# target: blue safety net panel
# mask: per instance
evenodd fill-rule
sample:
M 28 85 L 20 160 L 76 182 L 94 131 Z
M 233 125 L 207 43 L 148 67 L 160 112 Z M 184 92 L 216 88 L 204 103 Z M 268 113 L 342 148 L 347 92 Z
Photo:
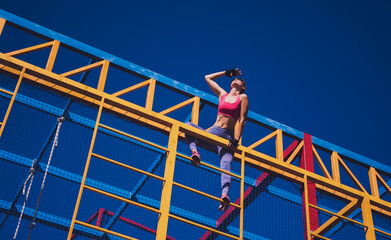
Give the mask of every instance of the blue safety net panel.
M 332 239 L 365 239 L 365 227 L 355 223 L 347 220 L 341 219 L 337 224 L 324 234 L 322 236 Z M 334 213 L 338 213 L 342 209 L 350 203 L 350 201 L 342 197 L 338 197 L 327 192 L 322 191 L 318 189 L 317 192 L 317 206 Z M 356 209 L 350 213 L 347 217 L 358 222 L 363 223 L 362 213 L 359 202 Z M 321 226 L 330 219 L 333 215 L 320 210 L 318 210 L 319 227 Z
M 385 232 L 389 234 L 391 234 L 391 217 L 384 214 L 380 213 L 376 211 L 372 211 L 372 214 L 374 225 L 375 228 Z M 381 240 L 385 239 L 390 240 L 391 238 L 391 237 L 376 231 L 376 239 L 381 239 Z

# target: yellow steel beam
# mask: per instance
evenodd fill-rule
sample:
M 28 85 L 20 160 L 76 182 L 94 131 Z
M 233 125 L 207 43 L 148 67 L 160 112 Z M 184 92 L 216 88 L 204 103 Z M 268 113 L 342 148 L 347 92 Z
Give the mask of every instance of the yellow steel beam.
M 240 240 L 243 240 L 244 236 L 243 237 L 244 229 L 244 190 L 244 186 L 245 168 L 245 151 L 242 151 L 241 160 L 241 178 L 240 197 L 240 206 L 242 206 L 240 209 Z
M 99 62 L 93 63 L 89 65 L 79 68 L 73 70 L 60 74 L 60 76 L 66 77 L 70 77 L 81 73 L 95 69 L 102 66 L 104 62 L 105 61 L 101 61 Z
M 153 212 L 160 214 L 162 212 L 159 210 L 140 203 L 130 200 L 126 198 L 121 197 L 111 193 L 104 191 L 98 189 L 87 185 L 84 185 L 84 188 L 90 191 L 92 191 L 99 194 L 124 202 Z
M 391 237 L 391 234 L 381 230 L 375 228 L 374 230 L 377 232 L 381 233 L 387 236 Z
M 223 200 L 222 200 L 219 198 L 203 192 L 189 187 L 179 183 L 175 182 L 172 183 L 176 186 L 192 192 L 200 195 L 217 201 L 221 203 L 224 203 Z M 240 206 L 236 204 L 231 202 L 230 205 L 235 207 L 237 208 L 241 208 Z
M 168 149 L 159 145 L 156 144 L 140 138 L 127 133 L 121 131 L 110 127 L 103 124 L 99 124 L 99 127 L 101 127 L 108 130 L 113 132 L 127 137 L 138 141 L 164 151 L 168 151 Z
M 290 164 L 294 159 L 297 155 L 298 153 L 302 148 L 304 144 L 303 139 L 295 149 L 291 155 L 286 161 L 286 163 Z
M 333 151 L 331 155 L 331 162 L 332 170 L 333 180 L 337 182 L 338 183 L 340 183 L 340 177 L 339 162 L 337 153 Z
M 208 227 L 194 222 L 180 217 L 172 214 L 168 215 L 172 218 L 186 223 L 203 229 L 208 231 L 216 233 L 222 236 L 224 236 L 233 239 L 239 240 L 241 239 L 237 237 L 217 230 L 213 228 Z
M 311 233 L 311 235 L 321 239 L 330 240 L 332 239 L 327 238 L 317 234 L 313 233 Z
M 380 197 L 379 192 L 377 179 L 376 170 L 372 167 L 370 167 L 368 172 L 369 176 L 370 184 L 371 188 L 371 192 L 374 197 Z
M 205 167 L 213 169 L 215 170 L 232 176 L 236 178 L 241 179 L 242 177 L 238 175 L 227 171 L 222 169 L 206 163 L 201 161 L 200 164 L 200 165 L 207 166 Z M 180 153 L 177 153 L 177 155 L 181 157 L 191 161 L 191 158 L 187 156 Z
M 0 92 L 7 94 L 12 96 L 13 94 L 14 93 L 7 90 L 3 89 L 0 88 Z
M 75 223 L 82 226 L 93 229 L 97 231 L 104 232 L 104 233 L 118 237 L 129 240 L 138 240 L 135 238 L 133 238 L 116 232 L 109 230 L 87 223 L 77 220 L 75 220 Z
M 275 132 L 277 132 L 276 137 L 276 157 L 279 161 L 283 161 L 284 160 L 283 155 L 283 135 L 282 130 L 279 129 Z
M 94 157 L 105 161 L 121 167 L 137 172 L 162 181 L 165 181 L 165 179 L 161 177 L 150 173 L 137 168 L 133 167 L 129 165 L 125 164 L 119 162 L 97 154 L 93 153 L 91 153 L 92 157 Z
M 367 240 L 375 240 L 376 238 L 375 234 L 374 227 L 373 219 L 371 209 L 371 204 L 369 198 L 365 197 L 364 197 L 361 203 L 362 215 L 364 224 L 368 227 L 365 232 L 365 236 Z
M 15 57 L 20 55 L 29 53 L 34 52 L 40 50 L 46 49 L 54 45 L 54 41 L 50 41 L 52 42 L 49 42 L 33 46 L 26 48 L 21 49 L 6 53 L 6 55 Z
M 156 86 L 156 81 L 155 79 L 151 79 L 150 78 L 149 83 L 150 81 L 147 93 L 145 108 L 149 110 L 152 110 L 153 107 L 154 97 Z
M 137 121 L 141 118 L 145 118 L 145 121 L 152 127 L 168 132 L 171 124 L 179 124 L 184 131 L 217 145 L 223 146 L 227 144 L 226 140 L 221 138 L 189 126 L 155 112 L 150 111 L 144 108 L 128 102 L 106 93 L 101 92 L 69 79 L 60 76 L 1 53 L 0 54 L 0 63 L 8 66 L 12 66 L 15 70 L 9 67 L 2 69 L 13 73 L 17 73 L 19 67 L 26 67 L 31 75 L 35 75 L 35 82 L 56 92 L 75 98 L 92 105 L 95 106 L 101 97 L 107 97 L 108 101 L 111 106 L 109 109 Z M 306 173 L 310 179 L 328 191 L 333 195 L 336 191 L 354 198 L 367 196 L 368 194 L 318 175 L 288 164 L 278 161 L 274 158 L 245 147 L 241 145 L 235 150 L 240 153 L 243 149 L 246 151 L 246 163 L 258 168 L 268 171 L 275 174 L 287 177 L 293 181 L 298 182 L 303 182 L 303 177 Z M 391 211 L 391 203 L 370 195 L 369 198 L 373 206 L 381 208 L 387 211 Z
M 60 42 L 56 40 L 54 40 L 53 43 L 49 56 L 45 70 L 50 71 L 54 70 L 53 69 L 54 64 L 58 51 L 60 44 Z
M 314 208 L 327 213 L 334 216 L 338 217 L 351 222 L 355 224 L 359 225 L 366 228 L 369 226 L 364 223 L 362 223 L 358 221 L 354 220 L 339 214 L 340 213 L 335 213 L 319 207 L 315 205 L 309 204 L 310 207 Z
M 337 214 L 332 217 L 321 226 L 315 231 L 312 233 L 323 235 L 328 231 L 331 229 L 340 222 L 343 218 L 342 218 L 339 216 L 345 217 L 349 215 L 353 212 L 358 208 L 358 201 L 357 199 L 353 199 L 350 203 L 338 212 Z
M 165 171 L 164 176 L 165 180 L 162 191 L 160 209 L 161 213 L 159 219 L 157 229 L 157 235 L 156 240 L 164 240 L 166 239 L 169 216 L 171 198 L 173 182 L 176 156 L 177 147 L 179 131 L 179 126 L 174 123 L 171 128 L 169 139 L 168 148 L 168 155 L 166 160 Z
M 160 112 L 160 114 L 161 114 L 165 115 L 170 113 L 183 107 L 187 106 L 191 104 L 195 101 L 195 98 L 190 98 L 192 99 L 189 99 L 176 105 L 169 108 Z
M 0 139 L 1 137 L 3 132 L 7 121 L 11 110 L 13 105 L 18 91 L 25 74 L 26 68 L 23 68 L 19 76 L 19 78 L 13 93 L 6 112 L 0 128 Z
M 312 146 L 313 152 L 315 156 L 315 158 L 323 173 L 325 177 L 330 178 L 328 179 L 332 179 L 332 178 L 324 164 L 322 160 L 314 146 Z
M 6 22 L 6 20 L 2 18 L 0 18 L 0 37 L 1 35 L 3 30 Z
M 89 151 L 84 171 L 82 180 L 80 186 L 76 204 L 71 222 L 71 225 L 68 234 L 67 240 L 71 240 L 74 226 L 79 207 L 83 189 L 85 186 L 85 182 L 90 162 L 91 158 L 91 156 L 94 146 L 98 128 L 101 115 L 102 112 L 105 99 L 106 98 L 102 97 L 100 104 L 94 129 L 91 142 Z
M 110 62 L 106 60 L 103 60 L 103 64 L 101 70 L 101 71 L 98 82 L 97 90 L 102 91 L 103 93 L 105 85 L 107 77 L 109 66 Z
M 345 163 L 340 157 L 341 156 L 338 156 L 338 160 L 339 160 L 341 164 L 344 169 L 348 174 L 348 175 L 353 182 L 354 182 L 356 186 L 360 188 L 363 192 L 367 193 L 366 189 L 364 188 L 355 176 L 348 167 Z
M 273 132 L 261 139 L 249 146 L 247 147 L 252 149 L 258 146 L 267 141 L 273 137 L 277 135 L 277 131 L 275 131 Z
M 191 122 L 197 125 L 198 125 L 199 121 L 200 104 L 200 98 L 196 96 L 195 98 L 194 96 L 194 101 L 193 105 L 192 112 Z
M 137 84 L 127 88 L 111 94 L 112 96 L 117 97 L 124 95 L 130 92 L 141 88 L 146 86 L 150 84 L 152 79 L 148 79 L 150 80 L 147 80 L 143 82 Z

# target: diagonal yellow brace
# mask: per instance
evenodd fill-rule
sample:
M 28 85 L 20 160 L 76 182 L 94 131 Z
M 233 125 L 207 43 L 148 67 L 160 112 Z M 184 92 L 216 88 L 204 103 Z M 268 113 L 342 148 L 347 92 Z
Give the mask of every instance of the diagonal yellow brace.
M 315 156 L 315 158 L 322 171 L 324 175 L 325 176 L 330 179 L 332 179 L 332 178 L 324 164 L 321 158 L 316 150 L 314 146 L 312 146 L 313 152 Z
M 348 174 L 348 175 L 353 182 L 354 182 L 356 186 L 362 190 L 363 192 L 367 193 L 366 189 L 364 188 L 355 176 L 344 162 L 338 155 L 338 160 L 339 160 L 341 164 L 344 169 Z
M 2 18 L 0 18 L 0 37 L 1 35 L 3 30 L 6 22 L 6 20 Z
M 271 133 L 270 134 L 254 143 L 248 147 L 248 148 L 252 149 L 258 146 L 267 141 L 273 137 L 277 135 L 277 131 L 275 131 Z
M 354 200 L 353 200 L 346 206 L 342 209 L 336 214 L 327 221 L 315 231 L 312 233 L 316 234 L 323 235 L 328 231 L 330 230 L 341 221 L 344 219 L 338 216 L 342 216 L 345 217 L 349 215 L 353 212 L 358 208 L 358 200 L 356 199 Z M 321 212 L 323 210 L 322 208 Z
M 9 116 L 11 110 L 15 100 L 17 92 L 18 92 L 20 86 L 26 70 L 26 68 L 23 68 L 21 72 L 17 83 L 13 93 L 12 92 L 12 97 L 10 101 L 4 118 L 2 123 L 0 127 L 0 139 L 2 134 Z
M 64 73 L 60 74 L 60 76 L 69 77 L 82 73 L 88 71 L 95 69 L 103 65 L 103 61 L 100 61 L 86 66 L 69 71 Z
M 380 181 L 383 186 L 388 192 L 390 195 L 391 193 L 391 189 L 390 187 L 382 177 L 376 172 L 376 175 L 377 177 Z
M 33 46 L 26 48 L 21 49 L 6 53 L 6 55 L 15 57 L 21 55 L 37 51 L 49 48 L 49 47 L 53 46 L 54 42 L 54 41 L 50 42 L 49 42 Z
M 298 153 L 302 148 L 304 144 L 303 139 L 295 149 L 291 155 L 286 161 L 286 163 L 290 164 L 294 159 L 297 155 Z
M 194 102 L 195 98 L 190 98 L 192 99 L 189 99 L 176 105 L 169 108 L 160 112 L 160 114 L 161 114 L 165 115 L 170 113 L 181 108 L 186 106 L 189 105 Z
M 150 80 L 145 80 L 147 81 L 142 82 L 127 88 L 111 94 L 112 96 L 117 97 L 121 96 L 130 92 L 141 88 L 146 86 L 150 84 Z

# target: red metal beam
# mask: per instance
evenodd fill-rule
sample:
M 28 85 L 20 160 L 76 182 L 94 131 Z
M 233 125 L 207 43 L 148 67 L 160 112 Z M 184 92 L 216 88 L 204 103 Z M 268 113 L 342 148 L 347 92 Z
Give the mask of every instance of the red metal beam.
M 101 227 L 102 225 L 102 220 L 104 215 L 107 215 L 111 217 L 114 215 L 114 212 L 109 211 L 103 208 L 101 208 L 96 212 L 85 222 L 90 223 L 96 218 L 97 218 L 96 226 Z M 124 222 L 128 224 L 148 232 L 152 233 L 156 235 L 156 230 L 150 228 L 137 222 L 131 220 L 127 218 L 120 216 L 119 219 Z M 168 236 L 165 238 L 168 240 L 175 240 L 175 238 Z M 73 234 L 71 239 L 73 240 L 74 239 L 79 235 L 77 234 Z
M 311 135 L 304 133 L 304 142 L 302 154 L 301 153 L 300 167 L 304 169 L 309 171 L 314 172 L 314 162 L 312 146 L 312 139 Z M 319 227 L 318 210 L 310 207 L 309 212 L 310 230 L 315 231 Z M 308 200 L 310 204 L 317 206 L 317 202 L 316 185 L 312 181 L 308 181 Z M 304 191 L 302 191 L 302 210 L 303 214 L 304 234 L 304 239 L 306 240 L 308 239 L 306 227 L 306 217 L 305 200 Z

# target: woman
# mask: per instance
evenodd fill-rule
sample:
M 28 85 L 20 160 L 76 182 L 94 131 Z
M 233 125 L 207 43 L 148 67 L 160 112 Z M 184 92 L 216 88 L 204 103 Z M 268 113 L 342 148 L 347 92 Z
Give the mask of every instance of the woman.
M 231 164 L 234 154 L 233 148 L 237 147 L 239 141 L 242 135 L 244 127 L 246 122 L 249 105 L 247 96 L 244 92 L 246 88 L 245 81 L 241 78 L 235 77 L 243 75 L 239 69 L 229 69 L 231 70 L 213 73 L 205 76 L 206 82 L 212 90 L 219 98 L 219 102 L 217 120 L 208 132 L 229 140 L 228 148 L 224 148 L 199 140 L 192 136 L 186 135 L 186 140 L 192 152 L 192 163 L 197 166 L 200 164 L 201 158 L 197 150 L 197 145 L 210 149 L 217 149 L 219 156 L 221 169 L 230 172 Z M 224 212 L 228 208 L 230 201 L 228 194 L 231 181 L 231 176 L 222 172 L 221 177 L 221 182 L 222 194 L 221 198 L 223 202 L 218 209 Z M 231 88 L 228 93 L 215 82 L 216 79 L 223 76 L 234 77 L 231 82 Z M 186 123 L 202 130 L 202 128 L 190 122 Z M 238 124 L 238 128 L 234 135 L 234 129 L 237 122 Z

